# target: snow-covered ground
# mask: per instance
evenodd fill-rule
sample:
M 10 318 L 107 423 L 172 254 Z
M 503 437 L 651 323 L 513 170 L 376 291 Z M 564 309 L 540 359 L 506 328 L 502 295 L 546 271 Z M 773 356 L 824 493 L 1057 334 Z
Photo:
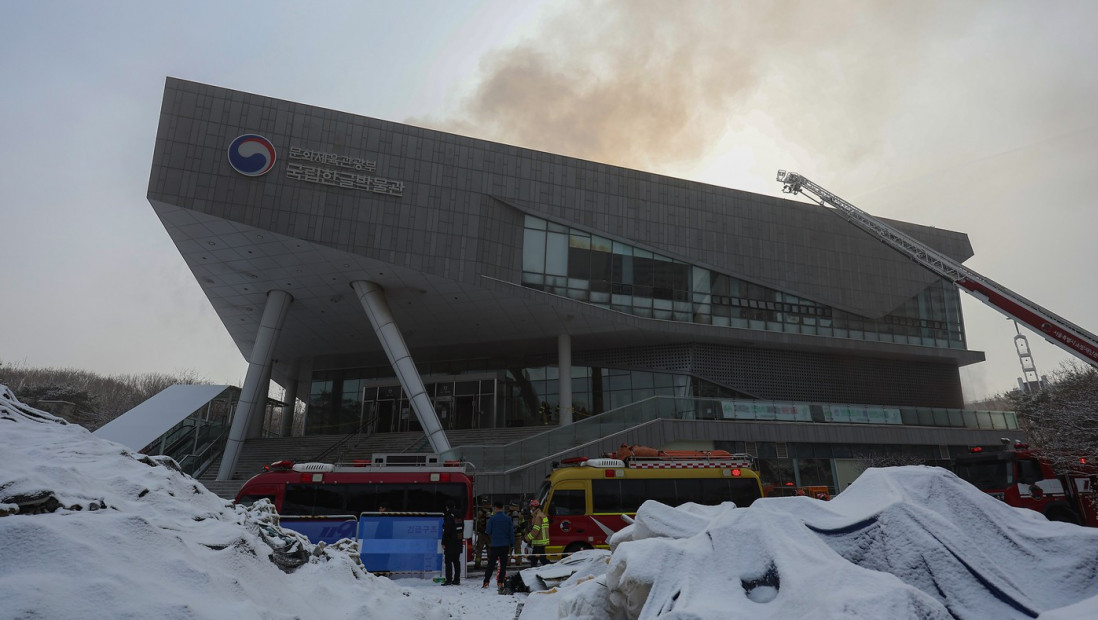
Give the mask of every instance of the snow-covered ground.
M 592 551 L 522 575 L 537 592 L 504 596 L 480 588 L 480 575 L 470 575 L 458 587 L 442 587 L 428 580 L 376 578 L 355 562 L 353 543 L 314 547 L 297 534 L 280 529 L 266 506 L 235 508 L 174 468 L 172 461 L 146 457 L 20 403 L 8 389 L 0 385 L 0 618 L 397 618 L 401 620 L 455 618 L 540 620 L 554 618 L 991 618 L 1098 619 L 1098 530 L 1045 521 L 1039 514 L 1007 507 L 940 469 L 913 467 L 869 470 L 830 503 L 799 497 L 762 499 L 751 507 L 644 504 L 634 523 L 614 536 L 612 552 Z

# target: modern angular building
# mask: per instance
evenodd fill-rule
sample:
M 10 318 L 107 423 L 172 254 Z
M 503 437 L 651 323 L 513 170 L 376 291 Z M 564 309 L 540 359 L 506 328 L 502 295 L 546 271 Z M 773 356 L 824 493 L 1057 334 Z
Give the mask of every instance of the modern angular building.
M 801 452 L 833 460 L 867 445 L 900 446 L 940 459 L 967 444 L 997 443 L 1002 431 L 1017 428 L 1010 413 L 964 412 L 958 368 L 983 359 L 982 353 L 968 350 L 957 289 L 818 206 L 546 153 L 174 79 L 167 80 L 147 197 L 250 366 L 225 460 L 234 460 L 242 438 L 257 435 L 260 422 L 248 403 L 264 402 L 268 376 L 307 404 L 304 434 L 336 434 L 424 429 L 432 449 L 448 451 L 447 430 L 570 425 L 662 396 L 701 404 L 687 417 L 725 422 L 673 440 L 752 450 L 762 457 Z M 892 220 L 894 226 L 960 262 L 973 254 L 965 234 Z

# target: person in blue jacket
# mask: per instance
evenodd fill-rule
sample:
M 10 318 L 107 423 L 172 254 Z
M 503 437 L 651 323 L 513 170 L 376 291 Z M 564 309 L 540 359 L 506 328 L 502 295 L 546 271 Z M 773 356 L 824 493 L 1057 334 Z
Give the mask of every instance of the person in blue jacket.
M 487 520 L 486 529 L 486 534 L 489 538 L 488 561 L 482 588 L 487 588 L 496 569 L 496 562 L 500 564 L 499 573 L 497 577 L 497 588 L 502 593 L 506 583 L 508 560 L 515 541 L 512 519 L 503 510 L 503 502 L 498 500 L 493 503 L 493 515 Z

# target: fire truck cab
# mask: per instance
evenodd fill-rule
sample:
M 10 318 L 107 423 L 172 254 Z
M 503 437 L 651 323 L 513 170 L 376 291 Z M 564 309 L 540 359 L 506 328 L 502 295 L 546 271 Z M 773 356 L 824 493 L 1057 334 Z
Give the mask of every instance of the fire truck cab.
M 607 548 L 609 537 L 628 523 L 624 516 L 633 516 L 644 501 L 653 500 L 672 506 L 688 502 L 711 505 L 732 501 L 739 507 L 746 507 L 762 495 L 762 488 L 751 457 L 745 454 L 731 454 L 725 451 L 665 451 L 637 446 L 630 448 L 623 446 L 623 450 L 597 458 L 579 457 L 565 460 L 556 465 L 544 481 L 537 496 L 550 519 L 548 554 L 553 559 L 584 549 Z
M 1012 506 L 1034 510 L 1042 513 L 1050 520 L 1098 527 L 1097 483 L 1095 466 L 1085 464 L 1085 458 L 1069 471 L 1059 470 L 1047 459 L 1032 451 L 1023 443 L 1015 443 L 1012 448 L 1000 451 L 984 451 L 980 448 L 972 448 L 969 455 L 957 458 L 952 469 L 960 477 L 985 492 Z

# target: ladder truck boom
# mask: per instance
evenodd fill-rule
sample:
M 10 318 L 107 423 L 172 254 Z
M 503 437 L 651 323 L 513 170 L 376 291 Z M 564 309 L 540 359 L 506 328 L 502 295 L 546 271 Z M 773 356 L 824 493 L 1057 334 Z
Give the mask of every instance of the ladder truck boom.
M 1008 317 L 1024 323 L 1051 343 L 1078 357 L 1098 369 L 1098 337 L 1049 311 L 1005 287 L 979 274 L 883 222 L 801 175 L 780 169 L 776 179 L 783 184 L 782 193 L 802 194 L 822 206 L 831 206 L 834 213 L 933 272 L 951 281 L 961 288 Z

